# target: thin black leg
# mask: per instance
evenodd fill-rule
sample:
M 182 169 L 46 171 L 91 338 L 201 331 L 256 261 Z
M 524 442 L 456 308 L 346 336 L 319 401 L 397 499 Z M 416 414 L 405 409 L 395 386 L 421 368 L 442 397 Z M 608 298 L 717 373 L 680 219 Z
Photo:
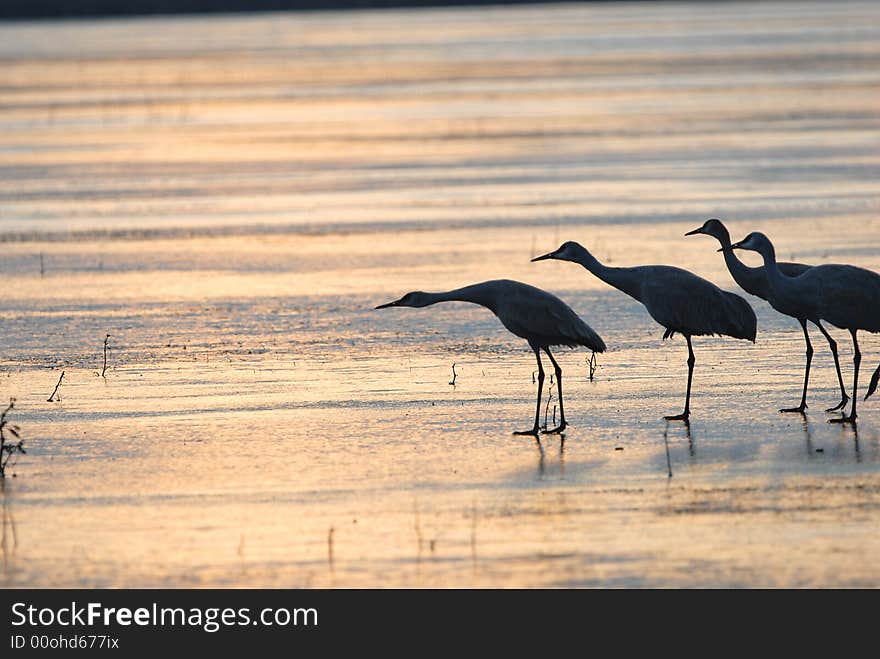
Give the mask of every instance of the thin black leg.
M 849 415 L 839 418 L 830 419 L 829 422 L 834 423 L 855 423 L 857 418 L 856 408 L 857 400 L 857 388 L 861 356 L 857 339 L 857 329 L 851 329 L 850 332 L 852 336 L 854 347 L 854 355 L 853 359 L 854 365 L 853 388 L 852 399 L 852 407 Z
M 550 359 L 554 367 L 557 382 L 560 414 L 560 422 L 558 426 L 552 429 L 544 431 L 549 434 L 561 433 L 567 426 L 565 419 L 564 413 L 562 389 L 562 370 L 551 353 L 545 346 L 544 350 Z
M 538 387 L 535 419 L 533 429 L 526 431 L 515 431 L 513 435 L 532 435 L 537 437 L 539 433 L 539 421 L 542 392 L 545 375 L 538 347 L 530 344 L 536 356 L 538 367 Z
M 692 347 L 691 337 L 688 335 L 684 335 L 687 342 L 689 356 L 687 361 L 688 367 L 688 376 L 685 405 L 683 413 L 677 415 L 665 416 L 664 419 L 669 420 L 679 420 L 688 421 L 690 412 L 689 408 L 693 371 L 695 363 L 695 358 Z
M 827 412 L 832 412 L 844 408 L 849 401 L 849 397 L 846 392 L 839 361 L 837 346 L 836 342 L 833 338 L 821 324 L 821 321 L 817 321 L 816 324 L 827 340 L 833 356 L 838 380 L 841 393 L 841 401 L 835 406 L 824 410 Z
M 806 344 L 806 362 L 803 389 L 801 401 L 799 407 L 781 409 L 780 412 L 790 412 L 803 414 L 807 407 L 806 403 L 806 399 L 811 363 L 813 355 L 813 350 L 807 328 L 806 319 L 798 319 L 803 331 Z

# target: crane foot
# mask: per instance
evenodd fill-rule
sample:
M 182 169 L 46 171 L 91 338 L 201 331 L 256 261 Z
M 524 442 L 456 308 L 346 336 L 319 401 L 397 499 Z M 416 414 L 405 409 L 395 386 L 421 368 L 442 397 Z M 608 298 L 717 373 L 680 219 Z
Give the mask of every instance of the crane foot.
M 796 413 L 805 414 L 805 410 L 808 405 L 804 404 L 794 408 L 786 408 L 778 410 L 781 413 Z

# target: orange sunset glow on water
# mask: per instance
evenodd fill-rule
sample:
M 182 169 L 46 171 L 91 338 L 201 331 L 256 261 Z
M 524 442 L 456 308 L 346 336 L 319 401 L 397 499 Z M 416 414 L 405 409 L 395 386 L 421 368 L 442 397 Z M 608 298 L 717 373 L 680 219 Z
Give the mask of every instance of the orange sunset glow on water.
M 683 235 L 711 217 L 723 218 L 736 241 L 755 230 L 772 237 L 781 259 L 880 268 L 880 5 L 869 2 L 631 3 L 241 15 L 0 24 L 0 327 L 0 401 L 15 398 L 14 418 L 27 447 L 3 482 L 1 587 L 876 587 L 880 578 L 880 401 L 859 398 L 859 425 L 826 423 L 840 395 L 830 351 L 817 330 L 806 416 L 778 413 L 799 401 L 805 347 L 798 323 L 736 287 L 712 238 Z M 588 349 L 554 351 L 565 377 L 565 436 L 518 437 L 535 415 L 535 355 L 485 308 L 462 303 L 375 310 L 410 291 L 443 291 L 495 278 L 523 281 L 562 297 L 608 344 L 591 380 Z M 687 347 L 681 335 L 668 339 L 640 304 L 573 263 L 529 260 L 575 240 L 608 265 L 670 264 L 686 269 L 748 299 L 758 318 L 757 341 L 696 336 L 691 424 L 664 421 L 685 399 Z M 880 360 L 880 336 L 861 332 L 861 393 Z M 848 331 L 832 328 L 849 388 L 853 353 Z M 546 385 L 540 414 L 554 423 L 556 388 Z

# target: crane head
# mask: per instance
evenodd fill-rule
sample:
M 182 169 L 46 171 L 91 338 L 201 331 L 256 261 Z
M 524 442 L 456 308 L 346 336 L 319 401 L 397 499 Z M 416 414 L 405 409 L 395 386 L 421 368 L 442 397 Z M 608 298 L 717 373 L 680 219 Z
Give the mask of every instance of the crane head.
M 531 259 L 531 262 L 534 262 L 549 259 L 576 261 L 576 253 L 579 249 L 583 252 L 583 248 L 578 243 L 571 241 L 567 241 L 554 251 Z
M 427 301 L 423 298 L 426 294 L 419 291 L 408 293 L 399 299 L 388 303 L 376 306 L 375 309 L 379 309 L 402 306 L 407 307 L 420 307 L 427 306 Z
M 759 232 L 752 232 L 742 240 L 732 245 L 732 249 L 743 249 L 758 252 L 762 254 L 773 249 L 772 244 L 766 236 Z
M 722 243 L 722 247 L 716 251 L 724 251 L 724 245 L 730 242 L 729 233 L 723 223 L 719 219 L 711 218 L 706 221 L 701 227 L 690 231 L 684 234 L 686 236 L 701 234 L 708 235 L 716 238 Z

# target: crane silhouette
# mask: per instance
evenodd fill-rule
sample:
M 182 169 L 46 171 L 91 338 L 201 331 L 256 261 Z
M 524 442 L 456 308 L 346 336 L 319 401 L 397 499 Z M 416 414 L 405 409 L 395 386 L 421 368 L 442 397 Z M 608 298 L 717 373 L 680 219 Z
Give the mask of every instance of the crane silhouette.
M 580 264 L 600 279 L 627 294 L 643 304 L 653 319 L 665 328 L 664 340 L 678 333 L 685 337 L 689 352 L 687 390 L 684 410 L 681 414 L 666 416 L 667 420 L 690 420 L 690 396 L 695 358 L 692 346 L 692 336 L 707 335 L 725 335 L 754 342 L 757 328 L 756 316 L 750 305 L 740 296 L 722 290 L 710 282 L 680 268 L 662 265 L 649 265 L 633 267 L 610 267 L 602 264 L 579 243 L 568 241 L 551 253 L 531 259 L 535 261 L 554 259 L 574 262 Z
M 874 333 L 880 332 L 880 275 L 872 271 L 854 266 L 837 264 L 815 265 L 796 277 L 786 276 L 779 267 L 772 242 L 761 232 L 753 232 L 741 241 L 732 245 L 732 249 L 744 249 L 758 252 L 763 258 L 769 284 L 774 297 L 813 323 L 824 320 L 839 328 L 848 330 L 852 337 L 854 348 L 854 369 L 852 393 L 852 405 L 850 414 L 828 420 L 837 423 L 855 423 L 857 416 L 857 389 L 861 356 L 857 335 L 858 330 L 864 330 Z M 865 400 L 873 394 L 880 378 L 880 365 L 871 378 Z
M 564 414 L 562 384 L 562 370 L 550 350 L 551 346 L 587 347 L 596 352 L 604 352 L 606 347 L 601 337 L 588 325 L 562 300 L 548 292 L 520 282 L 509 280 L 492 280 L 445 292 L 431 293 L 418 291 L 408 293 L 398 300 L 377 306 L 376 310 L 391 307 L 410 307 L 421 308 L 441 302 L 452 301 L 470 302 L 487 308 L 492 311 L 510 332 L 526 340 L 535 354 L 538 367 L 538 388 L 535 419 L 533 429 L 526 431 L 516 431 L 517 435 L 538 435 L 540 431 L 539 420 L 542 393 L 545 376 L 540 351 L 544 350 L 553 365 L 557 381 L 560 415 L 559 425 L 545 433 L 561 433 L 567 426 Z
M 806 400 L 813 349 L 807 328 L 807 319 L 800 314 L 800 309 L 787 306 L 783 300 L 776 299 L 770 287 L 764 267 L 751 267 L 741 262 L 734 252 L 728 230 L 719 219 L 708 219 L 700 228 L 687 232 L 686 236 L 702 234 L 714 237 L 719 241 L 728 270 L 738 285 L 746 292 L 768 301 L 776 311 L 797 319 L 803 331 L 806 345 L 806 364 L 801 402 L 797 407 L 780 409 L 780 412 L 794 412 L 803 414 L 807 407 Z M 838 357 L 837 343 L 820 322 L 816 321 L 816 325 L 828 341 L 833 356 L 841 394 L 841 400 L 836 406 L 828 408 L 825 412 L 831 412 L 844 408 L 849 400 L 844 384 Z M 806 264 L 787 262 L 776 263 L 783 274 L 790 277 L 800 276 L 812 266 Z

